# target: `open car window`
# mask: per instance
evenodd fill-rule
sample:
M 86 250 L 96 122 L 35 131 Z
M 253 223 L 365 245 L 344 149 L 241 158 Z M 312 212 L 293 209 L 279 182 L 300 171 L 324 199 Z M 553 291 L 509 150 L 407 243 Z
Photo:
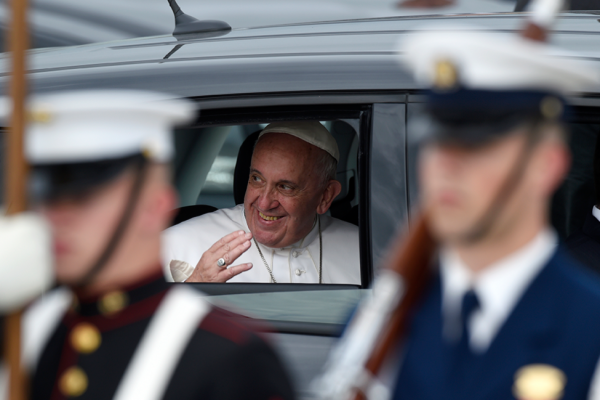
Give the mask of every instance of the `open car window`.
M 372 260 L 368 257 L 370 240 L 361 227 L 366 226 L 368 201 L 367 188 L 367 157 L 362 157 L 370 132 L 368 107 L 351 107 L 347 109 L 322 110 L 297 108 L 293 110 L 242 110 L 204 111 L 194 126 L 175 131 L 176 155 L 174 166 L 174 181 L 180 197 L 180 211 L 200 206 L 208 207 L 204 212 L 227 209 L 243 203 L 243 194 L 239 194 L 241 186 L 246 186 L 249 178 L 246 174 L 242 185 L 235 166 L 242 162 L 249 143 L 253 146 L 257 134 L 268 124 L 275 121 L 316 120 L 326 127 L 336 140 L 340 153 L 336 176 L 341 185 L 341 191 L 325 215 L 341 220 L 358 227 L 359 239 L 356 243 L 347 243 L 357 255 L 356 263 L 360 263 L 361 273 L 357 284 L 329 284 L 325 285 L 284 283 L 191 283 L 193 287 L 209 295 L 209 301 L 246 316 L 269 321 L 269 325 L 281 332 L 299 332 L 307 329 L 314 334 L 335 334 L 347 319 L 349 314 L 364 293 L 360 288 L 369 286 L 372 275 Z M 188 216 L 175 217 L 174 223 L 182 223 Z

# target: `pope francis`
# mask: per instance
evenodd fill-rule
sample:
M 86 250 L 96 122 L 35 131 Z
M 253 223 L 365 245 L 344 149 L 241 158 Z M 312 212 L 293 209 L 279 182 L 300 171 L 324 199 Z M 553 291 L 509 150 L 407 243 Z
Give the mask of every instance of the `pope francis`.
M 317 121 L 273 122 L 261 132 L 254 149 L 244 204 L 196 217 L 167 229 L 163 236 L 163 265 L 174 281 L 201 282 L 323 283 L 360 284 L 360 270 L 358 244 L 358 227 L 325 215 L 341 188 L 341 184 L 335 180 L 339 151 L 335 139 L 325 127 Z

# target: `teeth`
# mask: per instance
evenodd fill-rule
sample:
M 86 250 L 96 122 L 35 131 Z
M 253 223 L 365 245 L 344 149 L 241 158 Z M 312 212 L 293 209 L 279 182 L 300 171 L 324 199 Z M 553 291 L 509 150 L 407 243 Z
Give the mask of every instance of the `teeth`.
M 267 216 L 261 212 L 259 212 L 260 217 L 266 220 L 273 221 L 277 220 L 281 217 Z

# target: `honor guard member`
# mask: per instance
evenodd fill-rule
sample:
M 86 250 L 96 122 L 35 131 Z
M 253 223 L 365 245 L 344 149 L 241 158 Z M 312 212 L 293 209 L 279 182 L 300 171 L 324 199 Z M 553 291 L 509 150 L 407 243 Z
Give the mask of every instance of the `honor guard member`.
M 56 281 L 70 289 L 72 296 L 64 290 L 56 290 L 31 307 L 25 321 L 25 362 L 32 367 L 30 399 L 286 399 L 294 397 L 289 382 L 279 358 L 260 336 L 233 320 L 230 315 L 213 307 L 189 286 L 168 284 L 164 281 L 160 260 L 160 235 L 171 219 L 177 197 L 170 183 L 168 164 L 174 152 L 171 136 L 172 125 L 188 122 L 196 113 L 192 102 L 169 99 L 161 94 L 132 91 L 100 91 L 55 93 L 36 97 L 29 105 L 31 121 L 26 136 L 26 156 L 32 165 L 31 186 L 33 196 L 52 229 Z
M 595 399 L 600 399 L 600 283 L 592 274 L 584 271 L 562 248 L 549 221 L 550 198 L 568 171 L 570 158 L 565 136 L 566 95 L 596 84 L 598 72 L 574 57 L 544 43 L 500 33 L 484 33 L 480 30 L 438 31 L 417 34 L 406 42 L 404 59 L 419 80 L 431 88 L 425 104 L 426 114 L 430 124 L 423 136 L 419 159 L 420 195 L 430 231 L 440 245 L 439 272 L 414 312 L 403 347 L 402 360 L 393 395 L 394 399 Z

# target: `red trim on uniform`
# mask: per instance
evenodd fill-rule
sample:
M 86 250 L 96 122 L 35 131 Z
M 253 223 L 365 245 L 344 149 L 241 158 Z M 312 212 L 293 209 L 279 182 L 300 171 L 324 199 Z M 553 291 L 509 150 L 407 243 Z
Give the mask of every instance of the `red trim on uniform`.
M 105 295 L 110 292 L 114 291 L 129 292 L 151 283 L 159 279 L 164 279 L 164 274 L 161 269 L 160 271 L 152 274 L 140 280 L 130 284 L 122 287 L 118 287 L 108 290 L 103 291 L 102 293 L 90 296 L 86 296 L 79 290 L 74 290 L 75 294 L 81 303 L 94 303 L 98 301 Z
M 102 315 L 98 315 L 86 317 L 72 313 L 68 313 L 64 319 L 64 323 L 68 326 L 70 331 L 77 323 L 86 322 L 90 323 L 97 327 L 101 332 L 114 329 L 142 320 L 151 316 L 155 312 L 169 290 L 166 290 L 153 296 L 135 303 L 114 314 L 106 316 Z
M 54 385 L 51 396 L 50 400 L 62 400 L 68 397 L 60 391 L 59 386 L 60 380 L 65 371 L 69 368 L 77 365 L 78 358 L 79 354 L 75 351 L 71 345 L 70 340 L 70 335 L 71 331 L 69 330 L 67 334 L 66 339 L 63 343 L 57 374 L 54 381 Z
M 199 329 L 213 333 L 237 344 L 242 344 L 246 342 L 252 332 L 247 326 L 234 320 L 233 318 L 239 318 L 242 316 L 219 309 L 213 308 L 213 310 L 203 319 L 199 325 Z

